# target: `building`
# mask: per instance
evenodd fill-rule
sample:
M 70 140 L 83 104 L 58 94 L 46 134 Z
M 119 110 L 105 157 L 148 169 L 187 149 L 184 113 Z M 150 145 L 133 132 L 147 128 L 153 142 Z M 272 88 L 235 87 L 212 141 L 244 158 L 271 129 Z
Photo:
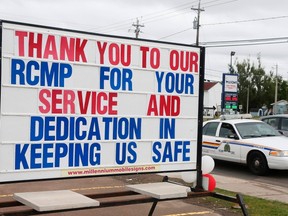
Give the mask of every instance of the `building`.
M 219 82 L 204 82 L 204 105 L 203 103 L 204 109 L 204 116 L 209 117 L 214 117 L 215 112 L 221 112 L 221 100 L 222 88 L 222 84 Z
M 273 106 L 273 114 L 288 114 L 288 102 L 285 100 L 279 100 L 281 101 L 277 101 L 275 105 L 275 103 L 270 104 Z

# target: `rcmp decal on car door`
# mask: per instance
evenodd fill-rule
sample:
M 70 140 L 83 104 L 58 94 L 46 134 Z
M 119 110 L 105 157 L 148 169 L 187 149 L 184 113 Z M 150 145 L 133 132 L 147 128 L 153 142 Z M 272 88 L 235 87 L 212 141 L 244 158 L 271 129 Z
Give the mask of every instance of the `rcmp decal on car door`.
M 234 156 L 235 152 L 236 151 L 231 151 L 231 143 L 228 141 L 225 140 L 223 141 L 222 142 L 219 149 L 217 150 L 221 153 L 226 153 L 233 154 Z

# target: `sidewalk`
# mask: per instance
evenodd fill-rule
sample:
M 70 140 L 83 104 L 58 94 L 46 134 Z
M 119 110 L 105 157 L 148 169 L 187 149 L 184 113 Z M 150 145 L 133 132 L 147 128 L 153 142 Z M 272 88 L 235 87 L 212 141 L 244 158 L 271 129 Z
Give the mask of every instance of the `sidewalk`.
M 212 174 L 216 181 L 216 186 L 217 188 L 245 195 L 271 200 L 279 201 L 288 204 L 288 188 L 281 187 L 268 184 L 239 179 L 237 178 L 230 177 L 217 175 L 216 174 Z M 167 177 L 181 178 L 181 173 L 166 173 Z
M 213 175 L 216 181 L 216 187 L 222 189 L 251 196 L 265 199 L 278 201 L 283 202 L 288 204 L 288 188 L 281 187 L 268 184 L 244 180 L 236 178 L 217 175 Z

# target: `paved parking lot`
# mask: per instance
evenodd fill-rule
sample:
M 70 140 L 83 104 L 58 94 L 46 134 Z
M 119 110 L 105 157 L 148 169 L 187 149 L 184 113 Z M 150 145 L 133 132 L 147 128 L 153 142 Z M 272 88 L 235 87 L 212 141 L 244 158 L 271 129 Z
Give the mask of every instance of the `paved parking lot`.
M 13 199 L 13 194 L 23 192 L 43 191 L 60 190 L 70 190 L 82 194 L 99 194 L 113 192 L 120 192 L 127 191 L 125 185 L 131 180 L 128 178 L 122 178 L 118 179 L 113 177 L 96 177 L 92 178 L 82 178 L 39 181 L 0 184 L 0 202 Z M 40 215 L 63 215 L 76 216 L 82 215 L 93 216 L 97 215 L 114 216 L 116 212 L 117 215 L 134 216 L 148 215 L 153 203 L 149 202 L 149 203 L 138 204 L 118 206 L 114 207 L 96 208 L 80 210 L 76 210 L 67 212 L 61 212 L 45 214 Z M 185 202 L 182 200 L 173 200 L 169 201 L 164 201 L 158 202 L 153 215 L 157 216 L 158 215 L 183 215 L 181 216 L 190 215 L 220 215 L 211 209 L 210 209 Z M 161 180 L 161 175 L 154 178 Z M 118 198 L 108 198 L 117 201 Z M 139 177 L 138 181 L 141 181 L 141 177 Z M 1 214 L 1 207 L 0 212 Z

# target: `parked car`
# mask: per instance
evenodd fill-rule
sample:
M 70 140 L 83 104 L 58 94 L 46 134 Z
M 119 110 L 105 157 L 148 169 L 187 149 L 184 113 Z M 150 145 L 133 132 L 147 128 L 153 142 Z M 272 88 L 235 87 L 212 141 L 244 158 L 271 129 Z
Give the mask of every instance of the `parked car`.
M 286 136 L 288 136 L 288 114 L 277 114 L 279 115 L 275 115 L 263 116 L 260 118 L 260 120 L 265 122 L 273 127 L 281 133 Z
M 247 119 L 236 119 L 224 120 L 218 119 L 216 120 L 210 120 L 203 123 L 203 140 L 202 147 L 203 155 L 208 155 L 215 159 L 246 164 L 252 173 L 259 175 L 264 175 L 268 173 L 269 169 L 288 170 L 288 137 L 283 136 L 279 132 L 269 125 L 259 120 Z

